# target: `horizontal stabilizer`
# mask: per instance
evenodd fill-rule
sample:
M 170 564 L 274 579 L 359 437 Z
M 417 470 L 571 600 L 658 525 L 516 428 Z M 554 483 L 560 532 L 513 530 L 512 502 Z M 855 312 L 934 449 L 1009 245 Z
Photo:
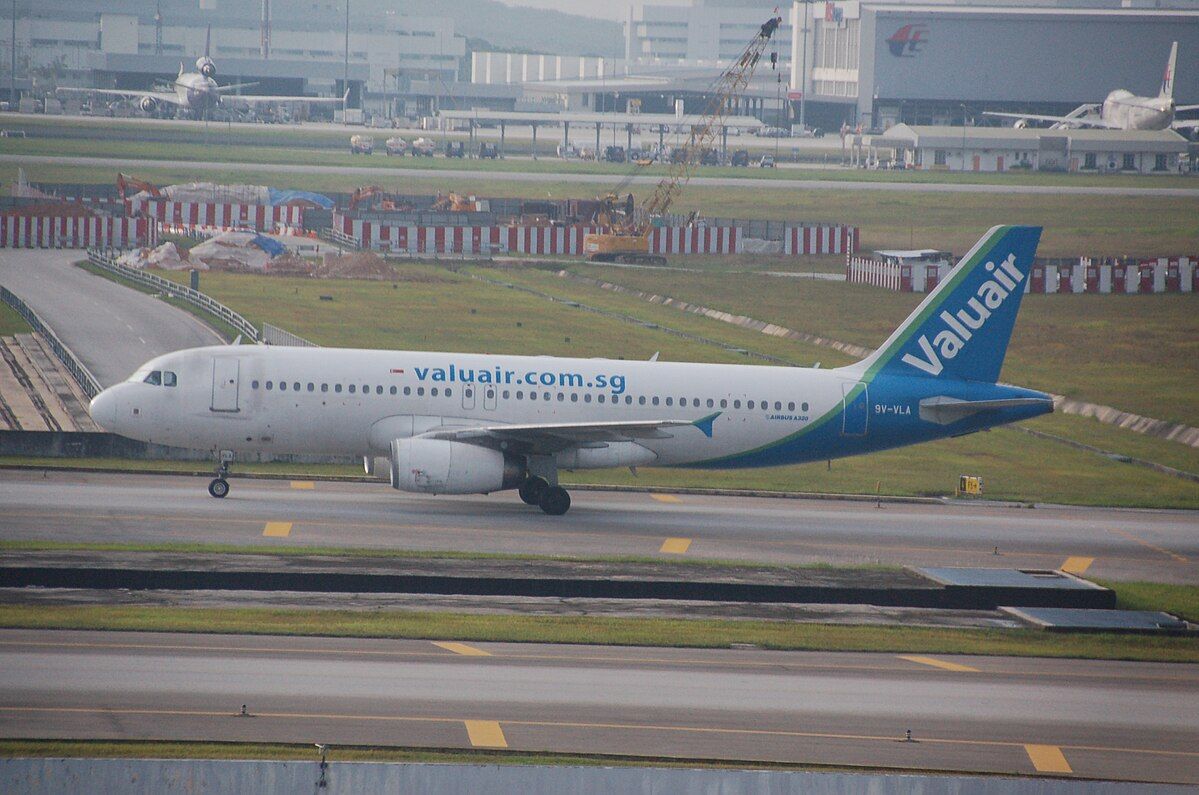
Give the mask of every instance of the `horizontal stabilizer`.
M 980 412 L 1010 408 L 1034 406 L 1045 406 L 1052 412 L 1053 400 L 1044 398 L 1016 398 L 968 401 L 946 396 L 936 396 L 919 401 L 919 415 L 922 420 L 943 425 L 948 425 Z

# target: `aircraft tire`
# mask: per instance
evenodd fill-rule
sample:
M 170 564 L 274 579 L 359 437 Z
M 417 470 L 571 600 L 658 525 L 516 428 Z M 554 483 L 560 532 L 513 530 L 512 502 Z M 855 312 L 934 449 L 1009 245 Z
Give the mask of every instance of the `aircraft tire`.
M 547 487 L 541 497 L 539 504 L 542 510 L 547 514 L 553 516 L 559 516 L 565 514 L 569 509 L 571 504 L 571 500 L 568 492 L 563 488 L 556 486 Z
M 518 493 L 522 501 L 529 505 L 540 505 L 542 495 L 549 486 L 548 482 L 544 479 L 536 476 L 533 476 L 526 479 L 518 489 Z
M 229 484 L 224 478 L 215 478 L 209 483 L 208 490 L 210 495 L 215 498 L 221 499 L 228 495 L 229 489 Z

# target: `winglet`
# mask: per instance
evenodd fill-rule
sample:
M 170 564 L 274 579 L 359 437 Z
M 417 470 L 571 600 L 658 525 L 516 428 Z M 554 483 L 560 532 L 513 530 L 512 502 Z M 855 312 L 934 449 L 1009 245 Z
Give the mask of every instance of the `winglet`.
M 710 439 L 713 435 L 713 424 L 716 418 L 720 416 L 723 412 L 716 412 L 694 421 L 693 420 L 692 425 L 699 429 Z

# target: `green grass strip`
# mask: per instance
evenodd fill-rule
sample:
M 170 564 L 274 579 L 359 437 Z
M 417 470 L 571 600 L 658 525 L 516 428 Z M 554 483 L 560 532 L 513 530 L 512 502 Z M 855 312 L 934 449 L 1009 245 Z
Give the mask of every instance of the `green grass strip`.
M 565 616 L 489 615 L 410 611 L 320 611 L 256 608 L 227 609 L 121 606 L 0 605 L 0 627 L 11 628 L 384 638 L 663 647 L 727 648 L 734 644 L 750 644 L 768 649 L 879 652 L 907 652 L 1199 663 L 1199 640 L 1188 637 L 1132 636 L 1096 633 L 1061 634 L 1022 629 L 1014 630 L 832 625 L 784 622 L 701 619 L 659 619 Z

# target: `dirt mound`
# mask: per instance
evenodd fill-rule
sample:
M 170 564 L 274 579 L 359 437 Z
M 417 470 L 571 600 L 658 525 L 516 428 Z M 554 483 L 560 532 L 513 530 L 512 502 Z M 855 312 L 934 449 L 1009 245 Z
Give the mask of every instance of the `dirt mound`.
M 311 261 L 300 256 L 293 252 L 289 251 L 269 261 L 266 267 L 266 271 L 269 275 L 284 276 L 312 276 L 317 266 Z
M 365 279 L 390 280 L 396 277 L 396 270 L 380 256 L 371 252 L 353 252 L 340 256 L 326 254 L 322 263 L 315 268 L 313 275 L 320 278 Z

